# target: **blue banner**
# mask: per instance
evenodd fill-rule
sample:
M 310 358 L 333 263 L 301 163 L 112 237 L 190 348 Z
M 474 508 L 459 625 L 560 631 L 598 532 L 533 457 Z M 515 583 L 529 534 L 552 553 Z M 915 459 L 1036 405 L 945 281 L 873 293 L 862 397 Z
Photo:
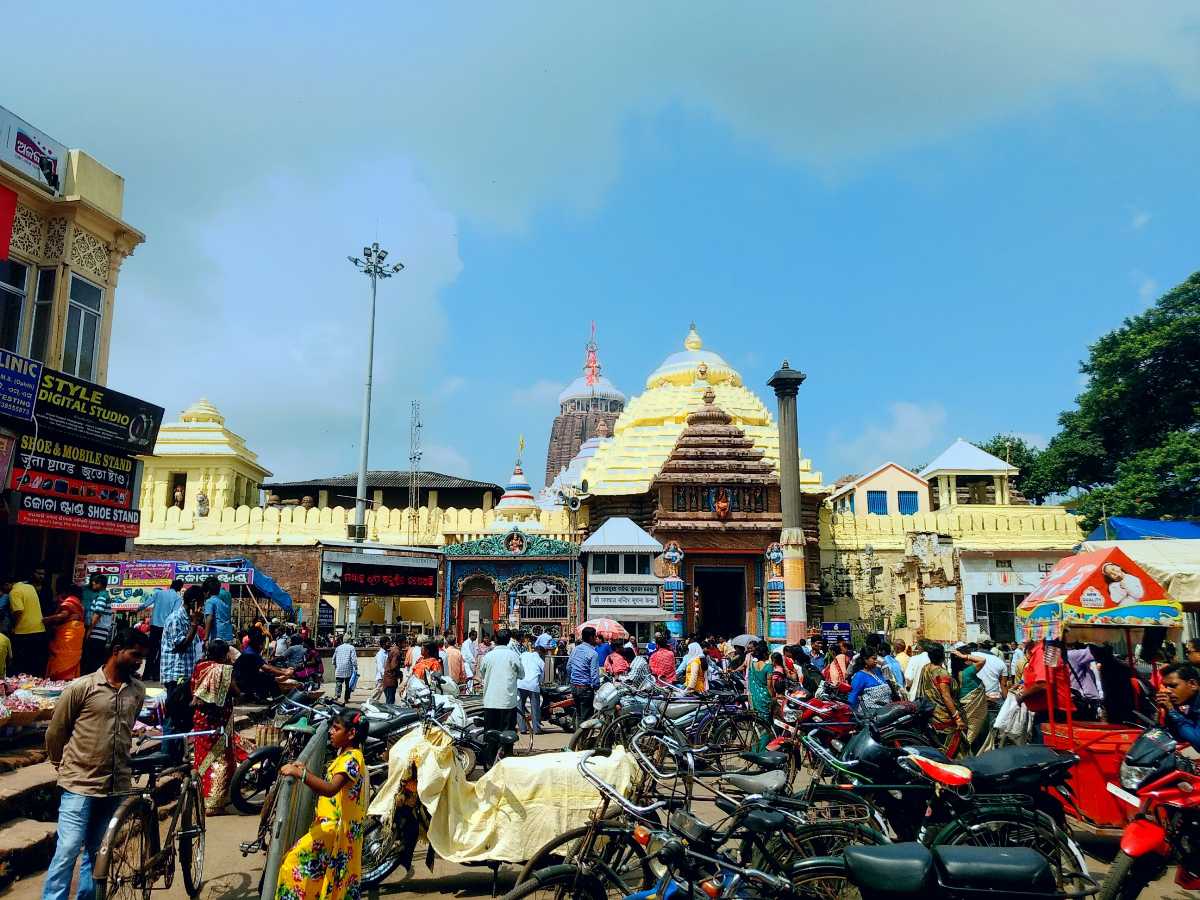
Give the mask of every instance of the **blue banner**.
M 26 358 L 5 350 L 0 350 L 0 414 L 27 421 L 32 421 L 42 369 L 41 363 Z

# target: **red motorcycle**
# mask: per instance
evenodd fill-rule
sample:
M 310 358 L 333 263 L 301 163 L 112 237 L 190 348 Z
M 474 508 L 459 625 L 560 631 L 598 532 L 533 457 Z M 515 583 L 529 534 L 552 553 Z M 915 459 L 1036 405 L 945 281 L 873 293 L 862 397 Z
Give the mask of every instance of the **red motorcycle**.
M 1200 779 L 1193 761 L 1179 754 L 1176 743 L 1164 729 L 1149 729 L 1130 749 L 1120 767 L 1121 786 L 1108 784 L 1109 792 L 1139 809 L 1137 816 L 1123 831 L 1119 851 L 1104 881 L 1100 895 L 1103 900 L 1136 898 L 1145 887 L 1164 874 L 1168 865 L 1177 863 L 1176 884 L 1187 890 L 1200 890 Z

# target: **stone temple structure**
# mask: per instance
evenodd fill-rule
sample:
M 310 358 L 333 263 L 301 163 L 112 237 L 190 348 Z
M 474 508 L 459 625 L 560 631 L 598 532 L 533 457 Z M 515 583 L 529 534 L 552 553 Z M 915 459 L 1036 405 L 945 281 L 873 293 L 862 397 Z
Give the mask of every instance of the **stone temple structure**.
M 560 410 L 552 425 L 546 460 L 545 485 L 549 487 L 557 475 L 571 463 L 584 443 L 599 434 L 602 426 L 608 433 L 625 407 L 626 397 L 610 380 L 602 375 L 597 353 L 598 348 L 595 339 L 595 327 L 593 323 L 591 338 L 587 344 L 583 373 L 561 392 L 558 399 Z

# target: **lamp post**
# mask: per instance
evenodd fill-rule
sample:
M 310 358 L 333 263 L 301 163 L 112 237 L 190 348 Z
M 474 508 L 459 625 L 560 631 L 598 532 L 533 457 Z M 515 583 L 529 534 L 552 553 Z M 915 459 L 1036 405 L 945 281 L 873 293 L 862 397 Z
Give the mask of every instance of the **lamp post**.
M 368 458 L 371 406 L 377 280 L 389 278 L 403 270 L 403 263 L 395 263 L 389 266 L 384 264 L 389 252 L 381 248 L 378 241 L 369 246 L 364 246 L 362 259 L 351 256 L 347 259 L 371 281 L 371 296 L 366 373 L 360 443 L 361 449 L 357 483 L 353 540 L 360 542 L 365 540 L 365 522 Z

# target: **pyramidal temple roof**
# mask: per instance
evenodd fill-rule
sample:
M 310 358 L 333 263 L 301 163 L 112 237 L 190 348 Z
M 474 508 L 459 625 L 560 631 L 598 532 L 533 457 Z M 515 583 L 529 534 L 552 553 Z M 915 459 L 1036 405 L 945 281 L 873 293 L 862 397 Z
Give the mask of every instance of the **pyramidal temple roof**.
M 182 411 L 177 422 L 162 424 L 153 454 L 157 457 L 193 457 L 197 456 L 220 458 L 236 457 L 265 476 L 271 476 L 270 472 L 258 462 L 257 454 L 248 448 L 244 438 L 233 432 L 226 426 L 224 417 L 216 407 L 204 397 Z
M 1018 474 L 1018 469 L 959 437 L 955 442 L 920 472 L 920 477 L 927 480 L 939 474 L 1003 474 L 1014 475 Z

